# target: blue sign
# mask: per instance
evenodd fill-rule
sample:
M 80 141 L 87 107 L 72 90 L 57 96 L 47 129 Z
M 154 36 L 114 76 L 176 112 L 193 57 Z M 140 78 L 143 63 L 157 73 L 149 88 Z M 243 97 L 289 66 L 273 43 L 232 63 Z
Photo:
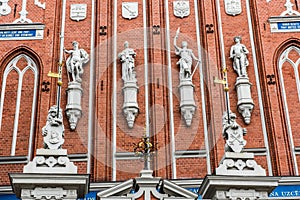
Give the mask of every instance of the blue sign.
M 300 22 L 278 22 L 277 25 L 278 26 L 278 30 L 299 30 L 300 28 Z
M 198 192 L 199 188 L 185 188 L 188 190 L 196 194 L 198 194 L 198 199 L 199 200 L 203 199 L 202 198 L 200 194 L 199 195 Z
M 86 194 L 85 198 L 81 199 L 77 199 L 80 200 L 96 200 L 97 198 L 96 199 L 97 195 L 98 192 L 94 191 L 92 192 L 88 192 L 90 193 Z
M 9 195 L 0 195 L 0 200 L 20 200 L 15 196 L 17 195 L 11 194 Z
M 275 197 L 273 198 L 279 197 L 283 198 L 284 197 L 300 197 L 300 185 L 282 185 L 284 186 L 279 186 L 275 188 L 272 192 L 273 193 L 270 193 L 269 197 Z
M 43 30 L 31 29 L 33 30 L 0 30 L 0 40 L 21 40 L 38 39 L 43 39 Z

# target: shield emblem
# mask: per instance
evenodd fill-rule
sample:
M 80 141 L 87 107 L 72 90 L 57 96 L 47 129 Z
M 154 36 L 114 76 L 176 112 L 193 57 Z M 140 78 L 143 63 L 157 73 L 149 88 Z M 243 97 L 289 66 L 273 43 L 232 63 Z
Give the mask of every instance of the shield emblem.
M 63 136 L 64 132 L 64 128 L 62 124 L 58 125 L 59 126 L 54 126 L 49 123 L 43 128 L 44 136 L 44 142 L 47 146 L 47 148 L 52 149 L 59 149 L 64 142 Z
M 226 141 L 227 145 L 234 151 L 232 152 L 240 153 L 243 149 L 246 144 L 246 142 L 243 137 L 243 130 L 239 125 L 236 129 L 230 128 L 227 129 L 226 132 L 228 135 L 228 139 Z
M 177 17 L 181 17 L 181 18 L 189 16 L 190 12 L 190 10 L 189 1 L 173 1 L 173 7 L 174 15 Z
M 242 0 L 225 0 L 225 11 L 228 15 L 232 15 L 234 16 L 240 14 L 242 12 L 241 1 Z
M 72 20 L 81 21 L 79 20 L 84 20 L 86 18 L 87 8 L 87 4 L 72 4 L 70 10 L 70 17 Z
M 137 17 L 138 15 L 138 2 L 122 2 L 122 17 L 128 19 L 132 19 Z

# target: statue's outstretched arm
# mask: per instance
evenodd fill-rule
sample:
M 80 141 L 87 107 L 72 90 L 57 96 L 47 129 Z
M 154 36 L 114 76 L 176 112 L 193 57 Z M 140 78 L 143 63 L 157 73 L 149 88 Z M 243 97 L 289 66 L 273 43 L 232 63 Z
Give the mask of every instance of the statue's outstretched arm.
M 63 50 L 68 54 L 74 53 L 73 52 L 73 50 L 65 50 L 67 49 Z
M 173 43 L 176 51 L 180 51 L 180 49 L 177 45 L 177 39 L 180 31 L 180 27 L 179 27 L 176 32 L 176 34 L 174 38 L 174 42 Z
M 199 61 L 199 59 L 195 56 L 193 52 L 191 52 L 191 55 L 194 60 Z

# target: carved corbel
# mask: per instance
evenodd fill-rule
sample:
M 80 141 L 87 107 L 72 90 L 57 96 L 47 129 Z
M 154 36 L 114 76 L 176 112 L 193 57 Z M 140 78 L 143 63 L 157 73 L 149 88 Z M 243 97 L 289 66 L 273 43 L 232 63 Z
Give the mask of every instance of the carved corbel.
M 191 106 L 187 105 L 188 106 L 183 105 L 185 106 L 181 106 L 181 114 L 185 121 L 186 125 L 186 126 L 190 127 L 191 125 L 193 116 L 195 112 L 196 106 L 190 105 Z
M 123 113 L 127 121 L 127 124 L 129 128 L 133 128 L 135 120 L 136 117 L 139 111 L 140 110 L 136 107 L 124 107 L 123 109 Z
M 67 111 L 66 109 L 66 114 L 69 122 L 70 128 L 71 130 L 75 130 L 79 119 L 81 118 L 82 114 L 82 110 L 72 109 L 68 109 Z

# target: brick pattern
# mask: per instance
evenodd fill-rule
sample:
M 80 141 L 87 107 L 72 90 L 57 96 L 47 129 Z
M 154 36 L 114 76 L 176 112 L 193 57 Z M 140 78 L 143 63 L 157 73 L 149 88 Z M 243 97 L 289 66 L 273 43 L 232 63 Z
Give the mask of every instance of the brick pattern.
M 206 160 L 205 158 L 178 158 L 180 159 L 176 159 L 177 168 L 178 178 L 192 178 L 190 177 L 197 178 L 202 178 L 204 173 L 205 174 L 207 173 Z M 201 168 L 198 167 L 201 166 Z
M 6 144 L 5 145 L 1 145 L 1 155 L 5 156 L 9 156 L 11 153 L 11 149 L 13 134 L 14 121 L 16 109 L 17 90 L 18 86 L 18 75 L 16 71 L 11 71 L 11 72 L 7 77 L 7 82 L 5 91 L 5 95 L 6 97 L 4 101 L 2 117 L 1 134 L 1 138 L 2 144 Z
M 8 173 L 21 173 L 23 170 L 24 164 L 2 164 L 4 165 L 0 165 L 0 172 L 1 186 L 5 186 L 10 185 L 10 181 L 9 178 Z
M 134 177 L 138 177 L 139 176 L 139 172 L 143 169 L 143 166 L 144 164 L 142 160 L 118 160 L 116 164 L 116 168 L 118 177 L 118 180 L 122 180 L 124 181 Z

